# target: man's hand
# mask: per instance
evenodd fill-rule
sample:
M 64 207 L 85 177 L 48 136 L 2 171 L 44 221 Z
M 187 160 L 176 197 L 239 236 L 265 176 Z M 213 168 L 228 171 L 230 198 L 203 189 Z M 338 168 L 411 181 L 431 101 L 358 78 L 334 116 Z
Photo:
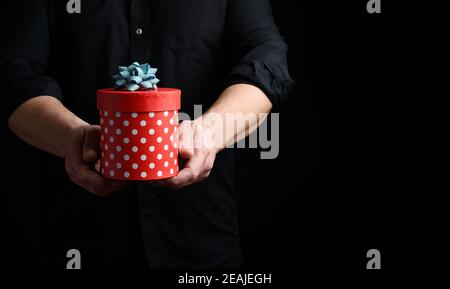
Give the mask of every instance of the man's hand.
M 28 143 L 38 148 L 58 156 L 65 158 L 65 163 L 66 169 L 72 181 L 94 194 L 101 196 L 105 196 L 124 187 L 123 183 L 110 180 L 101 176 L 99 172 L 99 152 L 100 132 L 99 127 L 90 125 L 71 112 L 58 100 L 50 96 L 38 96 L 27 101 L 18 107 L 8 120 L 11 130 L 19 137 Z
M 185 121 L 181 123 L 178 132 L 178 144 L 180 157 L 184 160 L 184 166 L 178 174 L 177 176 L 167 179 L 155 181 L 151 181 L 152 184 L 174 189 L 178 189 L 206 179 L 209 175 L 213 167 L 214 162 L 218 149 L 215 141 L 217 132 L 214 127 L 209 127 L 202 122 L 202 118 L 192 121 Z
M 263 91 L 254 86 L 246 84 L 237 84 L 227 88 L 208 111 L 201 117 L 193 121 L 186 121 L 182 122 L 178 131 L 179 145 L 179 152 L 181 157 L 186 162 L 176 177 L 150 182 L 154 184 L 174 189 L 178 189 L 206 179 L 209 175 L 212 169 L 216 155 L 219 151 L 228 146 L 240 141 L 254 131 L 264 120 L 267 114 L 272 109 L 272 104 Z M 233 116 L 234 114 L 243 115 L 243 121 L 235 123 L 228 124 L 227 116 Z
M 100 175 L 99 153 L 100 147 L 100 126 L 86 125 L 73 130 L 68 141 L 67 151 L 65 159 L 65 164 L 66 170 L 71 180 L 88 191 L 98 196 L 106 196 L 113 192 L 119 190 L 125 186 L 124 182 L 115 181 L 105 178 Z

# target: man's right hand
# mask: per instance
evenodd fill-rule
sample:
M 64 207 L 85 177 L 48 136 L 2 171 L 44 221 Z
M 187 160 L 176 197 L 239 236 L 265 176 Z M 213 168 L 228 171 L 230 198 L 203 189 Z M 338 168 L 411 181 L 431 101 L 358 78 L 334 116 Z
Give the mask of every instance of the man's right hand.
M 65 163 L 66 169 L 72 181 L 94 194 L 100 196 L 105 196 L 122 188 L 124 183 L 111 180 L 103 177 L 99 172 L 99 153 L 100 131 L 98 126 L 90 125 L 79 118 L 65 107 L 60 101 L 53 97 L 49 96 L 38 96 L 27 101 L 19 106 L 10 117 L 8 121 L 11 129 L 16 135 L 26 142 L 38 148 L 46 151 L 52 154 L 65 158 Z
M 100 127 L 93 125 L 86 125 L 81 127 L 74 129 L 69 138 L 66 152 L 65 163 L 66 170 L 71 180 L 88 191 L 98 196 L 106 196 L 114 192 L 119 190 L 125 186 L 124 182 L 115 181 L 104 177 L 100 174 L 99 156 L 100 152 Z

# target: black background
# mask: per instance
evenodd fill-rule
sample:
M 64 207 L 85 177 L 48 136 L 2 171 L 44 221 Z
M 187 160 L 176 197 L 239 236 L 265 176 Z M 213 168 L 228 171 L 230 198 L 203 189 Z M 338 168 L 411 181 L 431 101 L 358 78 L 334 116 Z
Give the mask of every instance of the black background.
M 382 271 L 396 270 L 406 245 L 400 245 L 400 237 L 408 229 L 408 222 L 402 217 L 400 201 L 404 192 L 400 188 L 405 165 L 400 132 L 401 124 L 398 113 L 401 101 L 401 90 L 396 84 L 401 73 L 399 63 L 393 60 L 392 50 L 399 50 L 398 30 L 392 16 L 396 11 L 382 0 L 382 14 L 367 14 L 365 1 L 300 1 L 278 0 L 272 2 L 277 23 L 291 48 L 289 56 L 291 74 L 297 83 L 292 96 L 279 108 L 281 123 L 281 151 L 277 160 L 259 160 L 259 150 L 239 151 L 238 187 L 240 199 L 242 245 L 246 260 L 246 269 L 299 270 L 315 272 L 329 271 L 334 272 L 346 271 L 368 274 L 365 269 L 367 249 L 378 248 L 382 255 Z M 4 202 L 2 208 L 5 232 L 16 234 L 19 241 L 1 246 L 4 251 L 21 252 L 17 258 L 25 260 L 29 254 L 17 248 L 28 245 L 20 239 L 20 222 L 15 223 L 8 219 L 8 211 L 17 211 L 11 202 Z M 10 138 L 6 125 L 2 124 L 2 138 Z M 14 156 L 7 156 L 5 162 L 16 162 Z M 38 227 L 35 234 L 41 234 Z
M 275 161 L 257 160 L 257 153 L 242 153 L 242 168 L 251 163 L 253 168 L 241 171 L 242 221 L 242 239 L 248 258 L 248 267 L 276 267 L 307 272 L 350 272 L 372 277 L 380 276 L 366 270 L 366 252 L 373 247 L 381 251 L 383 272 L 396 272 L 419 264 L 406 261 L 415 240 L 407 238 L 415 221 L 407 214 L 409 202 L 413 197 L 411 180 L 406 180 L 412 163 L 405 137 L 407 124 L 404 114 L 408 109 L 406 90 L 401 84 L 406 74 L 403 59 L 409 53 L 402 47 L 407 31 L 403 30 L 401 18 L 407 12 L 382 0 L 382 14 L 369 14 L 366 10 L 367 1 L 272 1 L 277 22 L 290 47 L 290 70 L 298 85 L 291 97 L 281 108 L 281 155 Z M 419 248 L 414 248 L 414 255 L 418 255 Z

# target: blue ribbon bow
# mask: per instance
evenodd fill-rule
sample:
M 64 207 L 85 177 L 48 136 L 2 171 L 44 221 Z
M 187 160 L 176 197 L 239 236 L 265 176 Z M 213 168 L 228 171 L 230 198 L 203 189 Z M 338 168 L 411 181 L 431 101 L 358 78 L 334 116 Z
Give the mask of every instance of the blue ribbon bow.
M 114 84 L 116 89 L 124 89 L 130 91 L 135 91 L 139 89 L 146 90 L 157 89 L 157 85 L 160 81 L 155 75 L 157 68 L 151 68 L 149 64 L 147 63 L 141 65 L 137 62 L 135 62 L 128 67 L 122 66 L 118 66 L 118 74 L 113 75 Z

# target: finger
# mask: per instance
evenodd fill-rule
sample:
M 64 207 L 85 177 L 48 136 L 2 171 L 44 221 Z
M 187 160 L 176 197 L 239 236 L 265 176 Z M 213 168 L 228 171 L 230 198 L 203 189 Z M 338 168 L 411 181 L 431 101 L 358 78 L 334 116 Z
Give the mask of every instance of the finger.
M 183 121 L 185 122 L 182 122 L 178 130 L 178 143 L 179 153 L 182 159 L 189 159 L 193 157 L 194 155 L 194 144 L 193 137 L 194 139 L 193 131 L 193 127 L 192 122 L 188 121 Z
M 196 182 L 200 182 L 204 180 L 209 177 L 210 174 L 214 163 L 216 154 L 211 151 L 207 150 L 203 150 L 199 153 L 204 155 L 203 159 L 202 170 L 199 175 L 195 181 Z
M 94 167 L 96 172 L 99 173 L 101 172 L 101 163 L 99 158 L 95 163 L 95 166 Z
M 106 186 L 100 188 L 96 191 L 100 191 L 100 193 L 104 196 L 105 196 L 120 190 L 127 186 L 127 184 L 126 182 L 116 181 L 107 180 L 107 182 Z
M 176 189 L 184 187 L 189 185 L 197 181 L 198 177 L 204 173 L 205 155 L 200 153 L 196 154 L 186 163 L 184 168 L 179 172 L 177 176 L 167 179 L 161 180 L 154 182 L 155 185 Z
M 73 165 L 68 170 L 69 174 L 74 182 L 90 192 L 96 195 L 101 196 L 105 196 L 110 194 L 123 188 L 126 184 L 125 182 L 115 181 L 106 178 L 102 176 L 95 171 L 91 169 L 89 165 L 84 162 L 81 166 Z
M 155 185 L 172 189 L 179 189 L 189 185 L 195 182 L 196 176 L 196 174 L 189 168 L 185 168 L 179 172 L 177 176 L 167 179 L 159 180 L 150 182 L 150 183 Z
M 98 126 L 89 126 L 84 128 L 84 140 L 82 153 L 82 157 L 85 162 L 92 162 L 96 161 L 99 157 L 100 145 L 100 127 Z
M 90 164 L 85 162 L 79 157 L 75 157 L 70 160 L 66 160 L 66 169 L 69 176 L 72 181 L 85 189 L 90 192 L 96 195 L 101 196 L 105 196 L 111 193 L 119 190 L 125 186 L 125 182 L 114 181 L 106 178 L 100 175 L 97 171 L 92 168 Z
M 66 169 L 68 174 L 72 181 L 92 193 L 99 196 L 105 196 L 122 188 L 126 185 L 124 182 L 114 181 L 103 177 L 93 168 L 91 164 L 86 162 L 81 158 L 85 129 L 80 129 L 76 132 L 78 136 L 75 135 L 70 144 L 69 154 L 66 160 Z

